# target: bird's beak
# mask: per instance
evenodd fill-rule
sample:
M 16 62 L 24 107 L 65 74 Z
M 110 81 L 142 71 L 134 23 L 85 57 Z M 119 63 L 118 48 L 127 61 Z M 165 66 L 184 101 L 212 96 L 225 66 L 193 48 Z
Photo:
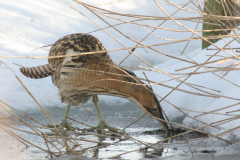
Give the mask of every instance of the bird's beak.
M 148 109 L 148 110 L 153 117 L 154 119 L 154 117 L 159 119 L 156 120 L 161 124 L 161 125 L 167 134 L 168 135 L 170 135 L 170 131 L 169 131 L 167 123 L 163 121 L 159 120 L 160 119 L 164 120 L 164 118 L 161 112 L 160 114 L 156 109 Z

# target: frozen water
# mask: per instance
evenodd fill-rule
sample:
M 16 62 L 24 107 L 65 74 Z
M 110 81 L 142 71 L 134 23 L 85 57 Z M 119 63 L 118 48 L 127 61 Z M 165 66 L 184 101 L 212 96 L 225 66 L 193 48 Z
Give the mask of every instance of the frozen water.
M 69 7 L 73 6 L 77 8 L 103 27 L 108 26 L 81 5 L 69 0 L 54 0 L 50 1 L 46 0 L 37 1 L 25 0 L 10 0 L 6 1 L 0 0 L 0 56 L 28 56 L 47 57 L 49 47 L 35 50 L 33 49 L 52 44 L 58 39 L 68 34 L 77 33 L 87 33 L 100 28 L 76 11 Z M 178 91 L 174 91 L 171 95 L 166 98 L 167 101 L 162 101 L 161 105 L 171 121 L 183 124 L 192 127 L 198 127 L 204 124 L 185 116 L 184 114 L 167 102 L 170 102 L 178 107 L 198 111 L 209 111 L 237 103 L 239 101 L 227 98 L 232 97 L 239 99 L 239 94 L 240 76 L 239 71 L 232 71 L 222 78 L 219 78 L 226 73 L 217 73 L 220 77 L 210 73 L 195 75 L 192 76 L 185 82 L 199 85 L 217 90 L 213 91 L 205 88 L 200 88 L 203 92 L 182 84 L 180 89 L 203 94 L 211 93 L 225 97 L 218 98 L 200 96 Z M 43 107 L 66 107 L 60 101 L 57 88 L 51 83 L 51 78 L 47 78 L 36 80 L 24 77 L 19 71 L 19 65 L 27 67 L 41 65 L 47 63 L 47 59 L 4 58 L 0 60 L 10 66 L 40 103 Z M 18 109 L 25 110 L 30 110 L 38 108 L 38 106 L 18 81 L 13 73 L 2 63 L 0 63 L 0 100 L 1 100 Z M 196 70 L 195 68 L 177 72 L 174 70 L 193 65 L 188 63 L 166 57 L 149 49 L 136 49 L 136 54 L 140 57 L 160 70 L 169 73 L 173 73 L 174 77 L 181 77 L 175 73 L 185 73 Z M 157 8 L 153 1 L 149 2 L 142 0 L 134 0 L 108 5 L 100 5 L 100 7 L 125 14 L 125 13 L 132 14 L 165 16 L 164 13 Z M 202 63 L 217 51 L 211 50 L 201 50 L 201 41 L 191 41 L 185 53 L 198 63 Z M 125 24 L 115 27 L 128 36 L 139 41 L 150 33 L 141 26 Z M 169 55 L 173 55 L 186 60 L 191 61 L 190 59 L 184 56 L 180 56 L 180 52 L 185 46 L 185 42 L 168 45 L 162 45 L 155 48 Z M 107 50 L 124 48 L 103 31 L 90 33 L 97 37 L 104 45 Z M 150 80 L 162 83 L 173 87 L 176 86 L 181 82 L 175 80 L 168 82 L 163 82 L 173 78 L 163 73 L 144 71 Z M 191 37 L 191 33 L 185 32 L 172 32 L 164 30 L 159 30 L 154 33 L 164 38 L 175 39 L 182 39 Z M 106 29 L 126 47 L 132 47 L 137 44 L 112 29 Z M 197 118 L 200 120 L 207 123 L 212 123 L 229 117 L 218 114 L 209 114 Z M 231 128 L 239 126 L 240 122 L 238 119 L 230 123 L 226 123 L 221 126 L 224 130 L 218 130 L 208 126 L 207 131 L 216 134 Z M 131 55 L 121 66 L 139 68 L 135 65 L 150 67 Z M 104 96 L 100 96 L 101 103 L 129 103 L 126 99 Z M 125 51 L 110 52 L 110 57 L 118 64 L 129 53 Z M 158 85 L 152 85 L 153 89 L 160 97 L 164 97 L 172 89 Z M 152 35 L 142 42 L 147 45 L 168 42 L 155 37 Z M 183 30 L 182 27 L 171 21 L 170 21 L 161 26 L 162 27 Z M 172 6 L 161 4 L 166 11 L 171 15 L 177 9 Z M 232 39 L 227 38 L 217 42 L 216 45 L 222 47 Z M 157 26 L 159 22 L 153 21 L 142 21 L 141 23 L 151 26 Z M 232 61 L 222 64 L 211 64 L 210 67 L 222 67 L 233 63 L 236 61 Z M 226 113 L 226 112 L 239 109 L 238 105 L 233 107 L 216 112 L 219 113 Z M 192 29 L 195 29 L 195 24 L 187 21 L 180 22 Z M 189 16 L 188 12 L 181 11 L 174 17 L 181 16 Z M 144 78 L 143 70 L 135 70 L 137 76 Z M 229 53 L 236 54 L 229 50 L 228 53 L 221 51 L 218 55 L 225 56 L 229 56 Z M 186 110 L 185 113 L 192 117 L 200 113 L 192 112 Z M 112 24 L 116 24 L 120 22 L 109 18 L 105 19 Z M 230 46 L 235 48 L 240 45 L 235 41 Z M 227 136 L 226 138 L 231 139 L 233 135 L 239 138 L 238 133 Z M 100 3 L 99 1 L 92 0 L 88 0 L 87 3 Z M 185 4 L 186 0 L 179 0 L 178 4 Z M 201 72 L 208 71 L 202 68 L 197 71 Z M 210 60 L 222 58 L 217 56 Z M 105 3 L 111 2 L 106 0 L 100 2 Z M 196 16 L 192 12 L 190 16 Z M 116 16 L 123 19 L 126 17 Z M 126 18 L 129 21 L 134 19 Z M 227 82 L 226 79 L 234 83 Z M 147 29 L 152 30 L 149 26 Z M 202 29 L 199 25 L 198 29 Z M 178 78 L 182 80 L 185 78 Z

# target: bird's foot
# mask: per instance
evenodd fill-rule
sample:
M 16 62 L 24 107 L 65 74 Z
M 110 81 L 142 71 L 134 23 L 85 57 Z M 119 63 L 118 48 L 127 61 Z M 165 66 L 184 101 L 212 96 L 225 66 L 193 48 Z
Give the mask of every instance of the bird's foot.
M 108 126 L 104 121 L 99 121 L 98 125 L 96 127 L 92 127 L 88 129 L 82 129 L 82 132 L 92 132 L 96 131 L 101 133 L 105 133 L 105 129 L 107 129 L 112 132 L 118 132 L 118 129 L 117 128 Z
M 70 124 L 66 118 L 64 118 L 60 124 L 63 128 L 66 128 L 66 130 L 74 131 L 75 130 L 81 130 L 77 127 L 74 127 Z
M 65 117 L 60 124 L 63 128 L 66 128 L 66 130 L 70 131 L 81 130 L 77 127 L 72 127 L 72 126 Z M 46 125 L 50 128 L 54 128 L 54 126 L 52 125 Z M 62 128 L 58 125 L 54 125 L 58 128 Z

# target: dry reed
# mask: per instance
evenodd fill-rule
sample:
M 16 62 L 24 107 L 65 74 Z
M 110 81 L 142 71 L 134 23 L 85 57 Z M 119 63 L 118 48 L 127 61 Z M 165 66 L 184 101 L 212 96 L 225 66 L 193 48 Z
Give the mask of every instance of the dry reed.
M 219 113 L 217 112 L 226 109 L 230 109 L 235 106 L 239 105 L 239 102 L 233 104 L 229 104 L 218 109 L 210 111 L 199 111 L 192 109 L 187 109 L 178 107 L 165 99 L 174 92 L 178 91 L 208 98 L 225 98 L 239 101 L 239 98 L 225 96 L 221 95 L 220 91 L 205 87 L 204 84 L 199 85 L 186 82 L 192 75 L 210 73 L 234 85 L 236 88 L 240 86 L 232 82 L 223 76 L 219 76 L 218 72 L 225 72 L 224 76 L 231 71 L 239 70 L 239 64 L 225 67 L 216 67 L 212 68 L 207 65 L 219 62 L 224 63 L 230 60 L 238 61 L 239 57 L 237 53 L 233 54 L 227 50 L 232 50 L 237 48 L 231 48 L 230 44 L 238 40 L 239 35 L 234 32 L 240 29 L 238 26 L 228 26 L 225 28 L 210 30 L 197 30 L 198 23 L 208 23 L 201 21 L 207 19 L 213 22 L 207 24 L 222 26 L 218 22 L 234 20 L 235 21 L 240 20 L 240 16 L 223 16 L 207 14 L 199 4 L 204 2 L 198 0 L 189 2 L 181 5 L 175 4 L 167 0 L 164 1 L 169 5 L 176 6 L 176 11 L 170 16 L 159 3 L 155 0 L 156 6 L 167 15 L 164 17 L 147 15 L 125 14 L 115 12 L 101 8 L 101 5 L 110 5 L 108 4 L 88 4 L 78 0 L 74 0 L 99 18 L 99 20 L 107 24 L 107 27 L 102 27 L 82 12 L 73 6 L 70 7 L 75 10 L 97 25 L 100 29 L 90 32 L 104 31 L 124 48 L 109 50 L 107 52 L 122 51 L 128 52 L 146 64 L 148 67 L 137 65 L 140 69 L 153 72 L 156 74 L 164 74 L 170 77 L 168 81 L 176 80 L 180 83 L 176 86 L 171 86 L 164 84 L 166 82 L 155 82 L 147 78 L 134 78 L 137 82 L 141 80 L 149 82 L 148 86 L 155 85 L 160 85 L 171 89 L 170 93 L 165 93 L 164 97 L 157 96 L 164 101 L 181 112 L 186 116 L 203 125 L 197 128 L 193 128 L 176 123 L 151 117 L 155 119 L 166 122 L 172 126 L 172 131 L 176 128 L 182 128 L 184 131 L 162 140 L 162 142 L 186 135 L 185 139 L 183 138 L 181 142 L 169 143 L 148 143 L 137 139 L 127 134 L 123 131 L 147 114 L 144 114 L 129 124 L 117 133 L 104 130 L 105 135 L 99 134 L 84 133 L 78 132 L 82 135 L 89 135 L 99 137 L 107 137 L 112 138 L 120 137 L 118 142 L 127 139 L 136 143 L 144 145 L 144 147 L 116 155 L 108 158 L 116 158 L 129 153 L 151 148 L 154 146 L 162 146 L 186 143 L 190 150 L 184 153 L 185 154 L 191 151 L 192 155 L 194 150 L 211 140 L 215 138 L 230 144 L 235 143 L 221 137 L 223 135 L 228 135 L 239 130 L 239 126 L 226 130 L 221 125 L 226 123 L 230 123 L 238 119 L 240 115 L 234 112 L 240 111 L 235 109 L 226 113 Z M 22 143 L 27 146 L 31 145 L 53 156 L 60 156 L 68 151 L 78 159 L 88 150 L 96 149 L 101 145 L 116 145 L 116 142 L 109 143 L 90 139 L 75 138 L 71 131 L 67 131 L 62 128 L 57 128 L 54 122 L 60 125 L 40 104 L 13 70 L 3 62 L 0 62 L 12 71 L 16 78 L 27 92 L 43 111 L 49 121 L 54 127 L 53 129 L 48 127 L 31 117 L 22 113 L 2 100 L 0 106 L 19 120 L 22 123 L 6 122 L 0 122 L 4 127 L 0 128 Z M 168 73 L 150 64 L 134 53 L 134 50 L 140 48 L 147 48 L 153 51 L 176 60 L 181 61 L 188 64 L 188 67 L 176 69 L 176 71 L 180 71 L 194 68 L 194 72 L 176 73 Z M 190 41 L 204 40 L 216 47 L 208 50 L 216 50 L 205 62 L 201 63 L 196 62 L 184 53 Z M 149 33 L 140 41 L 135 40 L 116 28 L 116 26 L 126 24 L 137 25 L 145 28 Z M 153 47 L 158 46 L 183 42 L 188 42 L 181 53 L 186 59 L 167 54 Z M 193 34 L 187 39 L 169 39 L 161 37 L 153 32 L 156 30 L 166 30 L 174 32 L 190 32 Z M 12 129 L 39 137 L 45 142 L 46 146 L 44 147 L 37 146 L 33 143 L 12 132 Z M 132 47 L 127 47 L 119 40 L 105 29 L 111 28 L 123 36 L 138 44 Z M 203 122 L 196 118 L 206 115 L 213 115 L 211 114 L 226 116 L 226 118 L 216 122 L 208 123 Z M 170 41 L 172 42 L 146 45 L 143 42 L 150 34 L 158 38 Z M 202 37 L 199 33 L 204 32 L 211 32 L 214 31 L 233 31 L 233 34 Z M 172 21 L 186 29 L 180 30 L 160 27 L 167 21 Z M 233 38 L 224 47 L 220 47 L 208 40 L 218 39 Z M 66 56 L 42 57 L 20 56 L 0 56 L 4 58 L 30 58 L 34 59 L 67 57 L 72 55 L 64 55 Z M 173 15 L 182 10 L 191 13 L 199 14 L 193 17 L 173 17 Z M 207 137 L 193 139 L 189 140 L 188 134 L 192 132 L 199 132 L 207 135 Z M 190 21 L 196 23 L 194 31 L 180 23 L 180 21 Z M 212 127 L 216 129 L 223 130 L 221 133 L 213 134 L 203 130 L 207 127 Z M 145 21 L 159 21 L 159 26 L 151 26 L 140 22 Z M 210 60 L 217 56 L 220 51 L 226 52 L 226 56 L 217 60 Z M 41 126 L 32 125 L 18 116 L 21 115 L 32 121 L 37 123 Z M 119 21 L 119 23 L 112 25 L 102 17 L 110 18 Z M 26 125 L 31 131 L 22 130 L 12 125 Z M 41 131 L 42 128 L 52 130 L 55 134 L 52 136 Z M 190 88 L 195 90 L 195 92 L 178 88 L 183 84 L 187 85 Z M 206 140 L 191 148 L 190 143 L 202 140 Z M 94 144 L 94 147 L 85 147 L 81 145 L 82 142 Z M 189 116 L 185 111 L 199 113 L 199 114 L 193 117 Z M 67 118 L 73 121 L 91 127 L 91 126 L 69 117 Z M 78 105 L 94 116 L 99 118 L 80 104 Z M 85 54 L 98 54 L 106 51 L 82 53 Z M 197 71 L 202 67 L 207 71 Z M 191 9 L 184 8 L 192 4 Z M 133 18 L 133 20 L 126 20 L 123 18 Z M 99 72 L 94 70 L 87 70 L 90 72 Z M 121 3 L 125 1 L 116 1 L 115 3 Z M 118 76 L 132 76 L 128 74 Z M 182 75 L 180 78 L 173 75 Z M 106 74 L 115 74 L 113 73 L 103 72 Z M 66 137 L 61 133 L 65 131 Z M 140 83 L 135 85 L 144 85 Z M 223 3 L 227 2 L 219 0 Z M 229 11 L 229 8 L 224 9 Z M 154 30 L 149 30 L 150 27 Z M 16 115 L 13 111 L 17 112 Z

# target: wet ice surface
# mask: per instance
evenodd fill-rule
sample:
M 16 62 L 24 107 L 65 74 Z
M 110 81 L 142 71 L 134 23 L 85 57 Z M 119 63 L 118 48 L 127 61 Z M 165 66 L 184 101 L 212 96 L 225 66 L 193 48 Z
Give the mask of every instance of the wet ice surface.
M 44 49 L 34 49 L 51 44 L 61 37 L 69 34 L 78 33 L 87 33 L 94 30 L 99 29 L 95 24 L 83 18 L 83 16 L 69 7 L 72 5 L 82 11 L 101 25 L 104 24 L 99 19 L 82 6 L 71 0 L 54 0 L 50 1 L 46 0 L 39 1 L 23 0 L 17 1 L 12 0 L 8 1 L 1 1 L 0 18 L 1 22 L 0 31 L 0 38 L 1 44 L 0 55 L 13 56 L 32 56 L 43 57 L 47 56 L 48 51 Z M 54 117 L 59 123 L 62 119 L 65 109 L 59 102 L 58 93 L 57 89 L 52 83 L 50 78 L 35 80 L 29 79 L 23 76 L 19 71 L 19 64 L 26 67 L 42 65 L 47 63 L 47 59 L 39 59 L 1 58 L 1 60 L 10 66 L 38 100 Z M 49 124 L 45 116 L 15 77 L 13 73 L 6 68 L 7 67 L 0 62 L 0 99 L 12 106 L 18 109 L 25 109 L 24 113 L 45 124 Z M 167 97 L 167 100 L 178 107 L 203 112 L 210 111 L 240 102 L 238 101 L 221 98 L 209 98 L 176 91 Z M 102 100 L 101 108 L 104 119 L 109 123 L 119 128 L 123 128 L 144 113 L 138 108 L 128 103 L 119 103 L 116 101 L 110 105 L 111 98 L 109 98 L 105 104 Z M 218 94 L 239 99 L 239 88 L 210 73 L 193 76 L 185 82 L 199 85 L 220 91 Z M 124 2 L 100 6 L 116 12 L 146 15 L 154 15 L 164 16 L 156 5 L 154 1 L 124 1 Z M 126 131 L 135 138 L 154 143 L 159 140 L 163 139 L 164 133 L 154 133 L 154 130 L 159 129 L 160 125 L 155 120 L 151 119 L 146 116 L 128 129 Z M 187 67 L 189 64 L 185 62 L 171 59 L 158 53 L 150 52 L 148 49 L 138 49 L 134 51 L 140 57 L 163 71 L 174 74 L 176 69 Z M 208 157 L 221 155 L 218 160 L 225 155 L 239 154 L 239 139 L 229 136 L 226 138 L 236 144 L 230 146 L 217 140 L 210 141 L 194 151 L 194 155 L 207 156 Z M 124 158 L 140 158 L 156 156 L 159 158 L 185 158 L 179 156 L 183 153 L 189 150 L 188 145 L 185 143 L 178 145 L 169 145 L 159 146 L 159 150 L 147 149 L 147 156 L 142 152 L 138 151 L 127 155 L 123 155 Z M 7 138 L 1 134 L 1 152 L 6 154 L 13 148 L 19 148 L 19 155 L 18 159 L 43 159 L 45 156 L 50 157 L 46 153 L 33 147 L 25 149 L 14 143 L 8 143 Z M 97 153 L 99 157 L 113 156 L 129 150 L 141 147 L 140 145 L 131 141 L 125 141 L 113 146 L 102 147 L 98 152 L 91 150 L 84 155 L 90 157 Z M 215 55 L 215 50 L 200 50 L 201 43 L 193 40 L 188 46 L 184 53 L 198 63 L 202 63 L 209 59 L 209 55 Z M 166 102 L 162 102 L 165 111 L 172 122 L 184 123 L 185 126 L 198 127 L 203 124 L 197 123 L 192 119 L 184 117 L 176 108 Z M 121 25 L 116 28 L 122 31 L 128 36 L 139 41 L 150 33 L 141 26 L 133 25 Z M 97 125 L 97 119 L 83 109 L 75 108 L 71 108 L 69 117 L 73 118 L 90 125 Z M 178 56 L 183 59 L 190 60 L 184 56 L 180 56 L 180 51 L 185 47 L 184 43 L 175 43 L 167 45 L 155 46 L 156 49 L 169 55 Z M 119 44 L 109 37 L 104 31 L 92 33 L 103 43 L 107 50 L 117 49 L 122 48 Z M 172 32 L 164 30 L 158 30 L 155 34 L 165 38 L 176 39 L 180 38 L 185 39 L 190 37 L 192 33 Z M 25 133 L 16 132 L 21 136 L 38 146 L 46 148 L 44 140 L 36 136 Z M 146 72 L 148 79 L 158 82 L 168 81 L 171 77 L 153 72 Z M 109 30 L 109 32 L 127 47 L 135 47 L 135 43 L 121 35 L 116 31 Z M 210 114 L 205 116 L 199 117 L 199 120 L 208 123 L 214 123 L 226 118 L 220 115 L 214 115 Z M 117 65 L 121 61 L 128 55 L 128 51 L 120 51 L 118 52 L 108 52 Z M 123 66 L 136 68 L 136 65 L 144 65 L 143 62 L 131 55 L 123 64 Z M 239 71 L 228 73 L 224 78 L 238 85 L 240 77 Z M 154 85 L 153 88 L 154 92 L 162 97 L 164 97 L 172 90 L 168 88 Z M 151 44 L 169 42 L 153 36 L 144 40 L 144 44 Z M 239 117 L 238 120 L 220 125 L 227 130 L 239 126 Z M 172 6 L 162 3 L 162 5 L 169 14 L 174 12 L 176 8 Z M 179 29 L 179 26 L 168 20 L 164 27 L 175 29 Z M 226 39 L 218 41 L 215 45 L 222 47 L 232 39 L 227 37 Z M 224 67 L 233 64 L 230 60 L 228 64 L 214 64 L 210 67 Z M 189 12 L 181 12 L 175 17 L 190 17 Z M 195 29 L 195 24 L 189 21 L 183 23 L 191 29 Z M 198 93 L 199 92 L 182 84 L 181 89 Z M 222 56 L 230 56 L 222 51 L 211 60 L 215 60 Z M 232 108 L 218 112 L 224 114 L 229 111 L 238 110 L 239 106 Z M 155 26 L 160 24 L 156 20 L 143 23 Z M 239 47 L 238 40 L 228 46 L 235 49 Z M 166 84 L 174 87 L 178 85 L 179 81 L 173 81 Z M 90 101 L 86 106 L 91 111 L 96 112 Z M 140 78 L 145 78 L 141 71 L 134 71 Z M 177 0 L 178 4 L 186 4 L 189 0 Z M 88 0 L 84 2 L 95 4 L 100 3 L 95 0 Z M 90 136 L 83 136 L 87 139 L 97 140 L 97 137 Z M 72 122 L 74 126 L 81 128 L 85 126 Z M 191 117 L 196 116 L 196 112 L 187 112 Z M 65 155 L 61 159 L 70 159 L 72 155 Z M 219 134 L 210 128 L 209 128 L 208 133 Z M 201 142 L 197 142 L 189 145 L 193 148 Z M 27 126 L 15 126 L 22 129 L 28 130 Z M 114 24 L 115 20 L 108 19 L 110 24 Z M 174 142 L 182 142 L 182 139 L 174 139 Z M 235 51 L 228 50 L 230 53 L 235 54 Z M 234 135 L 239 138 L 239 132 Z M 183 71 L 183 73 L 192 71 L 194 70 Z M 151 134 L 144 131 L 153 131 Z M 200 24 L 197 30 L 201 30 Z M 28 119 L 24 119 L 33 125 Z M 225 72 L 218 75 L 223 76 Z M 7 143 L 11 145 L 6 147 Z M 211 93 L 216 94 L 213 90 Z M 191 14 L 191 16 L 199 16 Z M 58 24 L 62 24 L 60 28 Z M 5 157 L 1 155 L 0 158 Z M 108 139 L 106 141 L 112 141 Z
M 83 152 L 79 147 L 75 149 L 78 149 L 86 159 L 105 158 L 113 157 L 120 154 L 135 150 L 139 151 L 129 153 L 114 158 L 129 159 L 149 159 L 153 158 L 162 159 L 180 158 L 185 159 L 197 157 L 205 159 L 213 159 L 220 155 L 220 159 L 227 155 L 239 155 L 240 148 L 238 139 L 231 139 L 237 144 L 229 145 L 224 142 L 217 140 L 210 141 L 192 151 L 183 156 L 180 156 L 189 150 L 189 146 L 193 148 L 205 141 L 205 139 L 187 144 L 185 140 L 188 140 L 207 137 L 205 135 L 197 133 L 188 134 L 188 136 L 178 137 L 167 143 L 160 145 L 154 145 L 146 150 L 147 149 L 142 150 L 137 150 L 146 147 L 142 144 L 136 142 L 138 140 L 150 143 L 156 143 L 164 139 L 165 134 L 163 130 L 160 130 L 160 124 L 155 120 L 147 116 L 146 116 L 125 130 L 127 134 L 133 137 L 136 141 L 131 140 L 125 140 L 119 141 L 118 137 L 117 139 L 106 138 L 101 142 L 110 143 L 115 143 L 110 145 L 98 145 L 98 148 L 96 143 L 88 142 L 80 140 L 79 143 L 83 148 L 93 147 L 92 149 L 88 149 Z M 144 113 L 141 110 L 131 102 L 109 104 L 102 101 L 100 101 L 100 106 L 104 120 L 108 123 L 118 128 L 122 129 L 139 117 Z M 80 107 L 72 107 L 69 113 L 69 117 L 92 126 L 96 126 L 98 122 L 98 119 Z M 21 159 L 47 159 L 51 158 L 49 154 L 31 145 L 22 152 L 18 158 Z M 38 136 L 21 132 L 15 132 L 19 135 L 33 144 L 42 148 L 47 149 L 47 147 L 44 139 Z M 38 108 L 31 110 L 25 110 L 23 113 L 46 125 L 50 123 L 42 111 Z M 63 116 L 66 108 L 62 107 L 58 107 L 44 107 L 58 122 L 61 122 Z M 72 137 L 86 140 L 99 141 L 100 137 L 93 135 L 70 134 Z M 95 114 L 98 114 L 92 102 L 89 102 L 83 106 Z M 68 153 L 56 158 L 58 159 L 75 159 L 74 155 Z M 19 116 L 32 125 L 37 125 L 36 123 L 21 115 Z M 81 128 L 87 128 L 84 125 L 71 121 L 72 125 Z M 16 127 L 24 130 L 31 131 L 27 126 L 21 125 L 16 125 Z M 42 129 L 41 131 L 46 134 L 53 135 L 51 131 Z M 57 150 L 50 146 L 51 151 L 57 152 Z M 64 152 L 66 151 L 64 147 L 60 149 Z M 181 121 L 181 118 L 177 119 Z M 174 144 L 179 143 L 181 144 Z

